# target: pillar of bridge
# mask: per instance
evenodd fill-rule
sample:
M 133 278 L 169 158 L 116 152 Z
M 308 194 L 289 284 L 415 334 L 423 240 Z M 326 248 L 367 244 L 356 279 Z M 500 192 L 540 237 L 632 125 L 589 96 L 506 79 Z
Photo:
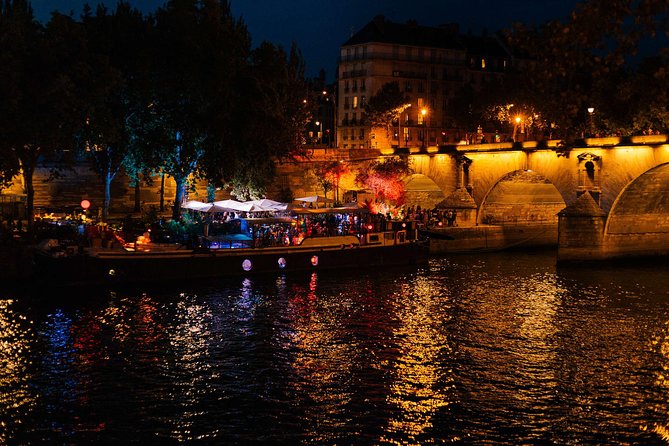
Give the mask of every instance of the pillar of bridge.
M 573 203 L 558 213 L 558 249 L 557 258 L 558 262 L 568 262 L 598 260 L 605 257 L 603 243 L 607 214 L 593 199 L 589 192 L 585 192 Z
M 477 206 L 474 200 L 465 187 L 460 187 L 439 203 L 437 205 L 438 208 L 449 210 L 453 210 L 456 214 L 456 222 L 458 226 L 476 226 L 476 214 Z

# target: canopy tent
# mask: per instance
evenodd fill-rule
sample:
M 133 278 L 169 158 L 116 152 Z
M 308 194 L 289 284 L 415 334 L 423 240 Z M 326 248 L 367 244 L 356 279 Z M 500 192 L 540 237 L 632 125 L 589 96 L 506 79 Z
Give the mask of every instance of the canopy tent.
M 311 196 L 296 198 L 293 200 L 297 201 L 313 203 L 325 203 L 334 202 L 334 200 L 326 198 L 321 196 L 315 195 L 316 196 Z
M 305 208 L 308 202 L 310 208 L 318 208 L 320 203 L 324 207 L 330 204 L 334 204 L 334 200 L 321 196 L 315 195 L 313 196 L 307 196 L 294 199 L 294 201 L 301 202 L 300 207 Z
M 191 200 L 183 204 L 182 208 L 208 213 L 226 212 L 235 211 L 235 209 L 230 208 L 219 205 L 215 203 L 206 203 L 195 200 Z
M 367 208 L 358 206 L 354 207 L 350 206 L 335 207 L 325 208 L 293 208 L 292 211 L 293 213 L 298 215 L 311 214 L 339 214 L 362 213 L 366 213 L 370 211 Z
M 204 211 L 204 209 L 208 207 L 210 204 L 195 200 L 189 200 L 182 205 L 182 208 L 187 209 L 200 211 Z
M 245 203 L 251 203 L 256 206 L 266 211 L 285 211 L 288 207 L 288 203 L 284 203 L 264 198 L 266 199 L 255 200 L 249 201 Z
M 249 212 L 253 210 L 258 210 L 256 205 L 255 209 L 253 204 L 248 202 L 240 202 L 236 200 L 230 199 L 226 199 L 228 200 L 215 201 L 214 204 L 223 208 L 230 211 L 241 212 Z

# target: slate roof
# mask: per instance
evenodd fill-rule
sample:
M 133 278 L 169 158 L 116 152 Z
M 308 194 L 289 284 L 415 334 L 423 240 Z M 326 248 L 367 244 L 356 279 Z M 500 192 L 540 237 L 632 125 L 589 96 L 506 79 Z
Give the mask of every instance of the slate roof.
M 452 24 L 435 27 L 420 26 L 414 20 L 403 24 L 388 21 L 382 16 L 377 16 L 346 41 L 342 46 L 349 46 L 375 42 L 400 45 L 419 46 L 434 48 L 466 50 L 470 54 L 497 56 L 509 56 L 508 52 L 493 35 L 484 35 L 460 34 L 456 24 Z
M 431 47 L 449 49 L 464 49 L 463 45 L 457 38 L 457 34 L 452 27 L 446 27 L 440 28 L 420 26 L 414 22 L 410 22 L 406 24 L 400 24 L 387 21 L 383 16 L 376 16 L 376 17 L 346 41 L 342 46 L 347 46 L 373 42 L 393 44 Z

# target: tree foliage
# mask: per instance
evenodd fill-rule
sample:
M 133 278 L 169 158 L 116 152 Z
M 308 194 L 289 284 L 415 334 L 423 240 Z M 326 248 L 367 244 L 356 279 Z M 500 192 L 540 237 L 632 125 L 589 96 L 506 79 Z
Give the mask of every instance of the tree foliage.
M 579 4 L 565 21 L 554 20 L 538 27 L 530 27 L 518 23 L 508 35 L 508 40 L 519 56 L 529 62 L 524 65 L 515 85 L 513 102 L 539 110 L 547 125 L 556 129 L 564 139 L 571 139 L 583 133 L 589 126 L 587 108 L 595 108 L 599 125 L 606 127 L 603 131 L 629 133 L 639 129 L 640 123 L 634 124 L 639 114 L 648 115 L 641 121 L 663 122 L 664 107 L 657 101 L 645 102 L 648 98 L 642 91 L 648 86 L 639 82 L 650 74 L 637 71 L 639 55 L 652 46 L 648 41 L 660 38 L 666 39 L 668 4 L 665 0 L 590 0 Z M 666 63 L 666 55 L 660 54 L 661 62 L 649 76 L 658 86 Z M 634 116 L 629 115 L 628 110 L 633 110 Z
M 356 174 L 355 181 L 358 185 L 370 190 L 374 195 L 375 199 L 392 204 L 397 206 L 403 204 L 405 197 L 405 187 L 404 180 L 412 171 L 407 157 L 391 157 L 380 161 L 373 161 L 368 164 L 365 169 L 360 171 Z
M 402 112 L 411 106 L 409 98 L 402 93 L 398 82 L 390 82 L 383 85 L 379 91 L 371 97 L 365 107 L 366 117 L 372 127 L 385 128 L 387 135 L 390 135 L 390 131 L 393 121 L 398 121 Z

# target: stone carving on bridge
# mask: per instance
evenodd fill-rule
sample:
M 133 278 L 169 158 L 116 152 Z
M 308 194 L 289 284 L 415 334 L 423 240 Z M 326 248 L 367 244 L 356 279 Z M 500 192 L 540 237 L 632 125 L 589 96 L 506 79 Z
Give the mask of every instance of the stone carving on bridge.
M 456 188 L 460 188 L 464 187 L 471 196 L 473 189 L 473 185 L 471 184 L 470 171 L 470 167 L 472 163 L 472 160 L 464 155 L 460 154 L 455 158 L 458 167 L 458 171 Z
M 601 191 L 600 182 L 601 177 L 600 173 L 601 167 L 601 156 L 589 152 L 585 152 L 578 155 L 579 165 L 579 183 L 577 189 L 577 197 L 588 191 L 597 204 L 599 204 Z
M 579 154 L 577 158 L 578 158 L 580 162 L 588 162 L 586 161 L 598 162 L 601 160 L 601 156 L 589 152 L 585 152 L 580 154 Z

